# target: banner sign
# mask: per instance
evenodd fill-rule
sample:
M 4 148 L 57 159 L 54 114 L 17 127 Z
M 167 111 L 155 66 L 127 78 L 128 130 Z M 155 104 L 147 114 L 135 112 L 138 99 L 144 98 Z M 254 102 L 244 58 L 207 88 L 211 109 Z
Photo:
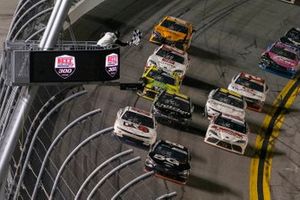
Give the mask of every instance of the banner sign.
M 67 82 L 100 82 L 107 81 L 116 80 L 120 78 L 120 55 L 118 47 L 117 49 L 96 50 L 68 51 L 30 51 L 29 56 L 29 83 L 44 83 Z

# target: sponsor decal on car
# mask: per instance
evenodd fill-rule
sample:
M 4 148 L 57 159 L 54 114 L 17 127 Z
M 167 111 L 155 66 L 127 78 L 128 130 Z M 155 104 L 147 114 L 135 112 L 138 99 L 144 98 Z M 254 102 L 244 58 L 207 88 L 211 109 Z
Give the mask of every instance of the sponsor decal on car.
M 117 74 L 118 70 L 118 59 L 119 59 L 117 54 L 113 53 L 111 54 L 110 54 L 106 56 L 105 67 L 106 72 L 112 77 L 113 77 Z
M 65 79 L 71 76 L 74 72 L 76 68 L 75 58 L 74 56 L 66 55 L 60 55 L 62 56 L 57 56 L 55 59 L 55 64 L 54 69 L 57 74 L 62 78 Z

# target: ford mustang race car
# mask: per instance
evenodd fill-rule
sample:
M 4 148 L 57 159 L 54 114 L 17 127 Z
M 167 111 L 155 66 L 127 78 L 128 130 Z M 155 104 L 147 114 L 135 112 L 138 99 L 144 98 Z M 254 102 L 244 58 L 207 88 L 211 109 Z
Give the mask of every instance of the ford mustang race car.
M 159 140 L 152 146 L 145 161 L 145 171 L 154 171 L 156 175 L 175 182 L 177 183 L 184 184 L 186 183 L 190 173 L 190 165 L 191 157 L 188 149 L 182 145 L 178 144 L 165 140 Z
M 266 98 L 266 95 L 268 91 L 268 87 L 266 84 L 265 80 L 257 76 L 251 75 L 247 73 L 242 72 L 232 78 L 232 80 L 228 87 L 228 90 L 235 92 L 243 96 L 245 99 L 247 103 L 247 107 L 252 110 L 261 111 Z
M 294 45 L 299 48 L 300 48 L 300 28 L 291 28 L 290 30 L 286 32 L 284 36 L 280 38 L 280 41 L 287 44 Z
M 176 47 L 185 51 L 190 47 L 191 42 L 192 38 L 193 30 L 192 24 L 184 20 L 177 18 L 169 16 L 166 16 L 155 26 L 151 36 L 150 39 L 151 42 L 159 44 L 168 44 Z
M 121 109 L 117 112 L 117 116 L 114 125 L 114 134 L 120 137 L 124 137 L 124 138 L 136 141 L 143 142 L 144 145 L 151 145 L 156 141 L 157 135 L 156 129 L 157 127 L 155 119 L 155 117 L 150 113 L 134 107 L 128 106 L 126 107 Z
M 244 154 L 246 147 L 248 143 L 248 135 L 249 131 L 248 126 L 244 121 L 237 118 L 223 114 L 221 114 L 217 116 L 214 116 L 210 122 L 210 123 L 205 136 L 204 142 L 221 148 L 226 150 L 240 154 Z
M 177 73 L 181 80 L 182 80 L 187 69 L 189 65 L 189 63 L 188 54 L 185 52 L 176 48 L 166 45 L 161 45 L 160 47 L 156 48 L 153 54 L 149 56 L 148 61 L 147 59 L 146 69 L 154 65 L 163 70 L 170 73 Z
M 245 99 L 240 95 L 234 92 L 228 90 L 224 88 L 213 89 L 209 94 L 208 99 L 206 103 L 205 108 L 204 114 L 210 118 L 221 113 L 223 113 L 237 117 L 243 120 L 245 117 L 245 110 L 247 105 Z
M 152 66 L 145 72 L 144 72 L 141 79 L 144 83 L 144 86 L 143 91 L 138 91 L 138 93 L 137 94 L 149 100 L 154 100 L 155 96 L 162 90 L 172 91 L 177 92 L 179 92 L 181 82 L 179 76 L 176 74 L 170 74 L 160 69 L 159 70 L 156 66 Z
M 293 78 L 296 76 L 299 71 L 300 67 L 300 49 L 297 48 L 287 44 L 283 43 L 279 41 L 274 43 L 263 53 L 261 57 L 261 61 L 259 63 L 259 67 L 265 70 L 270 71 L 275 73 L 286 77 Z
M 191 101 L 189 97 L 185 95 L 179 93 L 163 91 L 158 95 L 157 95 L 152 105 L 152 112 L 157 120 L 162 119 L 167 120 L 170 122 L 174 122 L 179 124 L 186 125 L 190 122 L 192 118 L 193 106 Z

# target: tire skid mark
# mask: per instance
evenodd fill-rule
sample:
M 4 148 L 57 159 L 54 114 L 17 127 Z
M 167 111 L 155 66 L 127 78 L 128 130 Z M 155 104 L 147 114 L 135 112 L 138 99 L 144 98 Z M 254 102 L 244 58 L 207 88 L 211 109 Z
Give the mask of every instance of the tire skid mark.
M 208 15 L 204 17 L 202 21 L 207 20 L 208 20 L 207 22 L 197 28 L 195 28 L 196 34 L 193 36 L 195 39 L 199 37 L 202 32 L 203 32 L 221 20 L 232 13 L 233 10 L 238 7 L 243 5 L 243 4 L 248 2 L 250 0 L 242 0 L 244 1 L 235 2 L 228 6 Z

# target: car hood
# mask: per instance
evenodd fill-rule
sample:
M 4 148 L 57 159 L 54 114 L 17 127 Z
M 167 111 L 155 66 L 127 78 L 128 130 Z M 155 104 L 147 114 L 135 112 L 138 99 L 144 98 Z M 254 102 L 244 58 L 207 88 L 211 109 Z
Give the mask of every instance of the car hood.
M 217 133 L 220 140 L 226 141 L 235 142 L 239 140 L 245 140 L 247 139 L 247 135 L 240 133 L 231 129 L 214 124 L 209 126 L 208 131 L 213 131 Z
M 262 92 L 248 88 L 239 84 L 233 83 L 231 83 L 228 88 L 233 91 L 245 97 L 246 97 L 262 101 L 265 101 L 266 95 Z
M 283 67 L 288 68 L 296 67 L 298 65 L 298 61 L 296 60 L 292 60 L 282 56 L 280 56 L 271 52 L 268 52 L 269 57 L 275 62 L 279 65 Z

